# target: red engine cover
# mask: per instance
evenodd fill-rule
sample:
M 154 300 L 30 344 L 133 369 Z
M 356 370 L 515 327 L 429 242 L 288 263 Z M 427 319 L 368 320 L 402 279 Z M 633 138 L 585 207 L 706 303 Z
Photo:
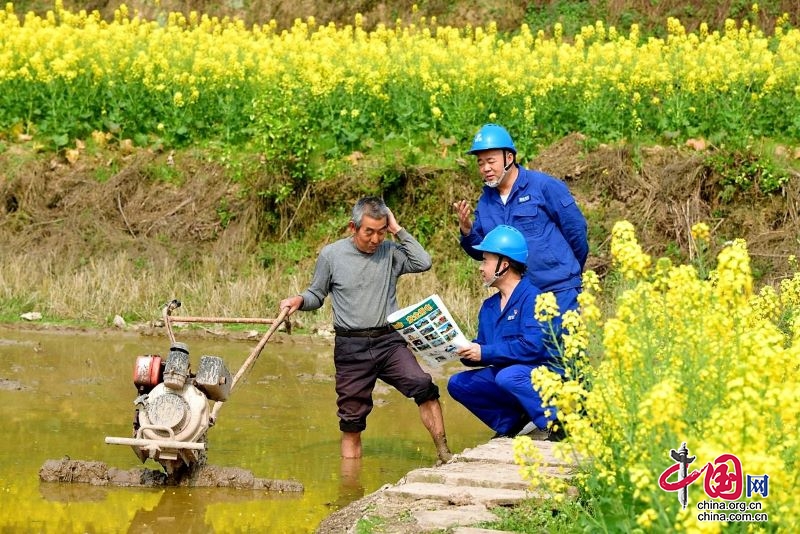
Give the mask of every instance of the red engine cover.
M 158 355 L 146 355 L 137 357 L 133 373 L 134 384 L 138 387 L 142 386 L 149 387 L 155 387 L 160 381 L 161 366 L 162 358 Z

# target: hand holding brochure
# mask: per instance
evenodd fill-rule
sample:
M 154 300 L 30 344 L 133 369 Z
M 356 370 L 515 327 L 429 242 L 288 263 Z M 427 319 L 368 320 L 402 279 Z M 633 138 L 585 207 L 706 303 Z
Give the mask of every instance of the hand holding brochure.
M 456 349 L 470 344 L 452 317 L 446 306 L 436 293 L 410 306 L 406 307 L 391 314 L 387 318 L 390 325 L 401 333 L 414 353 L 432 366 L 438 366 L 448 361 L 457 360 Z

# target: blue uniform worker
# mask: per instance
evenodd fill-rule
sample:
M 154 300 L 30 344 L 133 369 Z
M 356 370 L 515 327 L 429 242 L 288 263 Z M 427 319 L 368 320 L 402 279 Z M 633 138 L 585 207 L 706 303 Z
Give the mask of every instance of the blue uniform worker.
M 516 148 L 506 129 L 496 124 L 487 124 L 482 127 L 475 136 L 469 153 L 476 156 L 478 167 L 485 184 L 472 218 L 471 208 L 464 199 L 453 204 L 458 214 L 461 233 L 460 244 L 467 254 L 476 259 L 481 259 L 481 252 L 475 248 L 490 231 L 500 225 L 510 225 L 521 231 L 528 245 L 527 276 L 541 291 L 554 293 L 562 312 L 577 308 L 577 298 L 581 285 L 581 275 L 589 252 L 586 220 L 565 183 L 543 172 L 525 169 L 516 162 Z
M 455 373 L 448 381 L 448 393 L 500 436 L 515 436 L 527 426 L 530 432 L 537 429 L 547 434 L 547 423 L 555 418 L 555 410 L 544 406 L 540 396 L 531 384 L 531 371 L 541 365 L 562 374 L 559 355 L 550 336 L 550 327 L 537 320 L 534 315 L 536 297 L 541 292 L 523 275 L 528 257 L 527 244 L 521 232 L 507 225 L 500 225 L 486 235 L 483 241 L 474 248 L 484 255 L 480 269 L 485 285 L 498 288 L 498 292 L 485 300 L 479 311 L 477 336 L 471 345 L 458 351 L 465 365 L 483 367 Z M 561 326 L 557 320 L 553 325 L 556 330 Z

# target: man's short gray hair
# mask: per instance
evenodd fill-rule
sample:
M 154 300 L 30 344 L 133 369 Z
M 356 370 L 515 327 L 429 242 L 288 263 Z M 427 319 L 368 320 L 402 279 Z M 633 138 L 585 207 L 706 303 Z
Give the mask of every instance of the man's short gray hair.
M 358 200 L 353 208 L 351 218 L 356 230 L 360 229 L 364 215 L 377 219 L 388 218 L 389 213 L 389 209 L 381 198 L 373 196 L 366 196 Z

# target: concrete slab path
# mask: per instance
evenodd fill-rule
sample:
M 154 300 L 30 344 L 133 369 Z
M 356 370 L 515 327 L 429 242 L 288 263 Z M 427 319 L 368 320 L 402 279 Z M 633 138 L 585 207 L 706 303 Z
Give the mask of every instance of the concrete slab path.
M 373 533 L 404 534 L 438 532 L 449 529 L 455 534 L 485 534 L 497 532 L 475 527 L 480 523 L 498 519 L 491 509 L 502 506 L 514 506 L 528 499 L 545 497 L 531 490 L 527 481 L 522 478 L 519 467 L 513 460 L 513 439 L 499 438 L 457 454 L 452 462 L 440 466 L 413 470 L 395 484 L 388 485 L 333 514 L 321 523 L 316 532 L 327 534 L 354 534 L 359 521 L 374 525 Z M 537 446 L 545 459 L 544 469 L 549 476 L 569 478 L 574 466 L 553 457 L 553 442 L 536 441 Z

